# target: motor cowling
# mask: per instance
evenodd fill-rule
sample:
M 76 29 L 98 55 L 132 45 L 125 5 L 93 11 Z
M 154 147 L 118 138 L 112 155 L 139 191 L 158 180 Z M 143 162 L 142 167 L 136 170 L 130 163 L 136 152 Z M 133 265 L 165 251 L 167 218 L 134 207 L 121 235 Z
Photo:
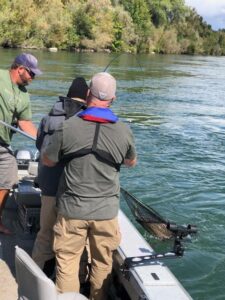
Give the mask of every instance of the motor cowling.
M 33 156 L 31 151 L 27 150 L 16 150 L 14 154 L 18 165 L 18 169 L 28 169 L 29 163 L 30 162 L 33 160 Z

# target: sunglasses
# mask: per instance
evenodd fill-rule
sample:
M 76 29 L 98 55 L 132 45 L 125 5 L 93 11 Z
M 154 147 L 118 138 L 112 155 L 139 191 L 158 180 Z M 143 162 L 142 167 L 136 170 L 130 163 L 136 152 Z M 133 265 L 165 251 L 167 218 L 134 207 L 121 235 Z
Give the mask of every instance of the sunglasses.
M 24 68 L 28 73 L 33 80 L 35 77 L 35 73 L 32 72 L 29 68 L 25 67 Z

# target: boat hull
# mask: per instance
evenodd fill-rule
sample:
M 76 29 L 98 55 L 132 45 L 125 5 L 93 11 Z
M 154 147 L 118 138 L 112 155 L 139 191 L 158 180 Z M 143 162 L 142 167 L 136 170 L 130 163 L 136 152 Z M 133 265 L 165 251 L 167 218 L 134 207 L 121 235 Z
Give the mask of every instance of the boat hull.
M 128 299 L 135 300 L 141 299 L 162 300 L 187 300 L 192 298 L 162 261 L 154 260 L 150 263 L 139 266 L 132 267 L 128 270 L 123 268 L 124 261 L 130 257 L 141 257 L 155 253 L 151 247 L 126 216 L 120 209 L 119 214 L 119 221 L 121 233 L 121 241 L 120 245 L 114 254 L 113 273 L 114 284 L 110 290 L 112 295 L 111 299 L 119 299 L 124 300 Z M 0 234 L 0 257 L 8 266 L 13 276 L 15 276 L 15 245 L 19 246 L 31 254 L 38 227 L 37 220 L 39 218 L 38 209 L 40 210 L 40 190 L 33 185 L 36 167 L 34 164 L 26 170 L 19 170 L 19 178 L 22 185 L 20 186 L 11 193 L 4 211 L 3 220 L 8 227 L 15 233 L 11 236 Z M 19 207 L 22 206 L 28 208 L 28 213 L 32 214 L 34 225 L 29 222 L 29 218 L 25 213 L 21 218 Z

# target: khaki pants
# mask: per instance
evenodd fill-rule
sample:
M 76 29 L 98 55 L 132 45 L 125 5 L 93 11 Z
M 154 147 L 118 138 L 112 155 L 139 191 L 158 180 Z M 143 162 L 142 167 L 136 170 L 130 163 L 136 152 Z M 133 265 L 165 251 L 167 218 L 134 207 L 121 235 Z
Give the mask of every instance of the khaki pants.
M 80 287 L 79 278 L 79 265 L 81 256 L 85 247 L 87 238 L 89 238 L 91 261 L 91 273 L 90 275 L 91 291 L 90 299 L 95 300 L 106 300 L 107 289 L 112 268 L 112 256 L 113 252 L 118 246 L 120 242 L 120 233 L 117 218 L 109 220 L 90 221 L 82 220 L 68 219 L 60 215 L 59 214 L 54 230 L 55 235 L 53 248 L 56 254 L 57 267 L 56 268 L 56 285 L 59 292 L 70 292 L 74 291 L 79 292 Z
M 56 198 L 54 197 L 47 196 L 43 196 L 42 195 L 41 200 L 40 225 L 40 229 L 37 235 L 32 253 L 32 257 L 34 261 L 38 264 L 41 269 L 43 269 L 45 262 L 55 257 L 55 253 L 53 251 L 53 227 L 56 221 L 57 214 L 56 211 Z

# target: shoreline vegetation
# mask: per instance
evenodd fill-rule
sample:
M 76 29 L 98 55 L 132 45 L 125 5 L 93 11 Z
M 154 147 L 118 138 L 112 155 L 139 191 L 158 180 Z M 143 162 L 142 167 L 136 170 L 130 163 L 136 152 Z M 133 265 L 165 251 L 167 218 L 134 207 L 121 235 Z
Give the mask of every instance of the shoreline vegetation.
M 195 10 L 185 5 L 184 0 L 85 0 L 31 0 L 27 1 L 21 0 L 1 0 L 0 5 L 0 47 L 5 48 L 50 49 L 48 51 L 67 50 L 79 52 L 109 52 L 172 54 L 209 55 L 225 56 L 225 29 L 214 31 Z

